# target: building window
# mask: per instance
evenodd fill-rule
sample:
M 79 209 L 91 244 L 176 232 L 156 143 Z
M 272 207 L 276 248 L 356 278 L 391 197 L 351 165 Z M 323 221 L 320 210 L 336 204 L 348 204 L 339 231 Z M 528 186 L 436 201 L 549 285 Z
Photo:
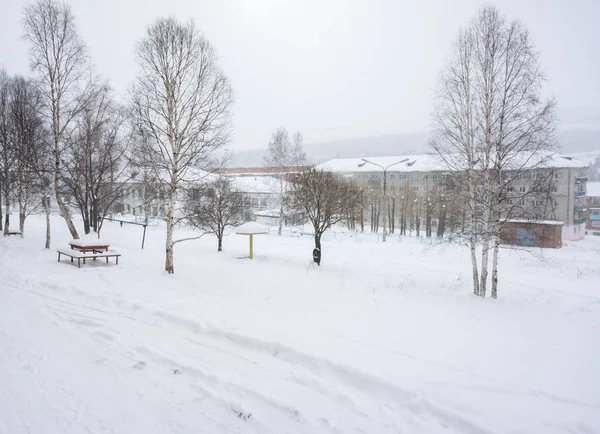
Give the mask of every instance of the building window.
M 428 186 L 426 185 L 423 186 L 423 191 L 426 192 L 428 191 Z
M 524 193 L 526 192 L 526 188 L 525 186 L 521 186 L 520 188 L 519 186 L 519 191 L 520 193 Z
M 526 200 L 522 199 L 518 201 L 518 205 L 520 206 L 524 206 L 525 205 L 525 201 Z
M 510 193 L 514 191 L 514 187 L 510 186 L 507 188 L 508 193 L 509 192 Z
M 251 201 L 253 207 L 258 207 L 259 202 L 258 199 L 259 198 L 253 198 L 251 199 L 252 203 Z
M 391 180 L 395 179 L 395 175 L 391 174 L 390 177 Z
M 432 179 L 433 181 L 437 181 L 438 180 L 438 176 L 439 175 L 436 174 L 432 175 Z
M 377 180 L 379 179 L 379 175 L 377 174 L 372 174 L 371 177 L 372 180 Z
M 405 180 L 407 179 L 407 175 L 405 174 L 400 174 L 398 177 L 399 180 Z
M 419 180 L 419 176 L 417 174 L 413 174 L 412 176 L 412 180 L 414 181 L 418 181 Z
M 423 178 L 423 180 L 428 180 L 429 178 L 429 176 L 428 175 L 424 175 Z
M 554 175 L 554 179 L 557 180 L 558 180 L 560 176 L 559 172 L 555 172 Z
M 393 191 L 395 191 L 396 187 L 396 186 L 393 185 L 389 188 Z
M 417 191 L 419 190 L 419 186 L 417 185 L 413 185 L 412 188 L 413 191 Z
M 558 188 L 555 186 L 552 187 L 552 192 L 555 193 L 559 192 L 558 191 Z
M 520 180 L 524 180 L 525 178 L 525 174 L 521 172 L 521 173 L 518 174 L 518 179 Z
M 404 185 L 400 185 L 399 188 L 400 191 L 405 190 L 405 186 Z
M 592 223 L 592 227 L 600 227 L 600 221 L 593 221 Z
M 265 198 L 261 198 L 260 202 L 260 206 L 264 208 L 266 208 L 267 204 L 267 199 Z

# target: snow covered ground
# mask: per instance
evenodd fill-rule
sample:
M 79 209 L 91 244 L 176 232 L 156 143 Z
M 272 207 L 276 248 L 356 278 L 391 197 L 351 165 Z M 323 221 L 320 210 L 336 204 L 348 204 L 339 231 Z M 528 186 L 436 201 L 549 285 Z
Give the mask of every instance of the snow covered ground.
M 119 265 L 97 261 L 78 268 L 65 259 L 58 264 L 56 252 L 43 250 L 43 220 L 31 217 L 25 239 L 6 237 L 0 239 L 0 433 L 411 433 L 600 432 L 600 239 L 591 237 L 558 250 L 545 250 L 543 261 L 525 252 L 502 251 L 499 300 L 482 300 L 471 295 L 468 252 L 455 246 L 435 247 L 396 238 L 385 244 L 343 237 L 324 242 L 322 268 L 310 265 L 311 238 L 255 236 L 255 260 L 246 260 L 248 237 L 230 234 L 224 241 L 224 252 L 216 253 L 216 241 L 209 237 L 175 246 L 175 276 L 163 273 L 163 229 L 149 227 L 144 251 L 140 249 L 142 229 L 135 226 L 106 222 L 102 238 L 122 254 Z M 70 238 L 62 220 L 54 219 L 53 246 L 64 246 Z

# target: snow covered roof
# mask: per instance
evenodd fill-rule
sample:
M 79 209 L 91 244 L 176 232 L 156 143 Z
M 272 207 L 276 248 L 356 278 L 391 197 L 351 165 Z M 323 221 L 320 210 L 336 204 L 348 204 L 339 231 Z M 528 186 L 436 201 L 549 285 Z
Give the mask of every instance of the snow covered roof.
M 548 220 L 537 220 L 517 219 L 510 219 L 505 221 L 508 223 L 524 223 L 535 224 L 554 225 L 564 225 L 564 221 Z
M 346 173 L 375 172 L 383 170 L 378 165 L 386 168 L 390 172 L 420 172 L 443 171 L 448 169 L 435 155 L 427 154 L 421 154 L 419 155 L 391 156 L 380 157 L 354 158 L 338 158 L 330 160 L 317 166 L 318 169 L 327 170 L 338 173 Z M 586 164 L 567 156 L 552 153 L 540 155 L 540 160 L 545 159 L 543 166 L 558 168 L 583 168 L 588 166 Z M 365 159 L 375 164 L 365 163 Z
M 238 189 L 245 193 L 276 193 L 279 189 L 279 180 L 270 176 L 236 176 L 227 178 L 232 180 Z
M 421 155 L 374 157 L 364 158 L 375 164 L 365 163 L 363 158 L 338 158 L 330 160 L 317 166 L 317 169 L 330 171 L 339 173 L 360 172 L 372 172 L 382 170 L 377 165 L 388 168 L 389 172 L 404 172 L 427 171 L 444 170 L 443 166 L 433 155 Z
M 600 182 L 588 182 L 587 185 L 587 190 L 586 195 L 589 197 L 600 197 Z
M 265 225 L 255 222 L 247 222 L 236 227 L 234 231 L 238 234 L 261 234 L 268 233 L 269 227 Z

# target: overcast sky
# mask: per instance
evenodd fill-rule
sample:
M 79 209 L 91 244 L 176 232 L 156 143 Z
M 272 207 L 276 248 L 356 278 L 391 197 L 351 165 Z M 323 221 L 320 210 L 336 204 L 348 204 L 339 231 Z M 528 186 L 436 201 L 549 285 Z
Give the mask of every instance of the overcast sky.
M 218 51 L 222 67 L 230 78 L 235 92 L 233 149 L 240 150 L 266 146 L 271 132 L 280 125 L 303 132 L 307 143 L 334 139 L 428 130 L 432 106 L 432 90 L 440 67 L 460 26 L 464 25 L 484 2 L 477 0 L 389 0 L 344 1 L 340 0 L 136 0 L 70 0 L 79 29 L 99 72 L 108 78 L 120 96 L 124 97 L 135 73 L 133 44 L 143 36 L 146 26 L 159 16 L 172 15 L 182 19 L 193 18 Z M 585 123 L 586 113 L 600 113 L 600 0 L 500 0 L 495 3 L 508 17 L 521 19 L 529 27 L 540 51 L 542 64 L 548 75 L 547 92 L 558 97 L 561 119 L 566 123 Z M 23 0 L 0 0 L 0 61 L 10 73 L 28 73 L 27 47 L 21 39 Z

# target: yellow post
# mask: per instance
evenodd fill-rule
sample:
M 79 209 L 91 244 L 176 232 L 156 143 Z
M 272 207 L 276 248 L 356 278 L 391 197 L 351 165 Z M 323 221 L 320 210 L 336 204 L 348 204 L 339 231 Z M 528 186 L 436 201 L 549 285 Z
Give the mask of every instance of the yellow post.
M 250 234 L 249 237 L 249 258 L 252 259 L 253 259 L 253 234 Z

